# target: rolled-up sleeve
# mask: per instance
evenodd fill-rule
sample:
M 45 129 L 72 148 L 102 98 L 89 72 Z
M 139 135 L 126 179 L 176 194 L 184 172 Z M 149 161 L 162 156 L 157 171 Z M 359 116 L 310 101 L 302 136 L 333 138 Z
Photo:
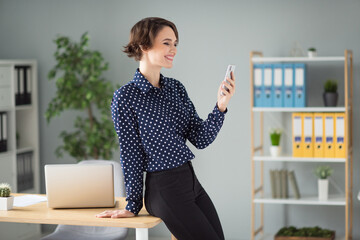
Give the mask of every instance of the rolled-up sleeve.
M 208 116 L 206 120 L 201 119 L 197 113 L 194 105 L 190 99 L 185 88 L 181 83 L 181 87 L 183 92 L 185 104 L 190 112 L 190 120 L 188 126 L 187 134 L 187 138 L 196 148 L 201 149 L 205 148 L 212 143 L 215 139 L 223 124 L 224 119 L 227 112 L 227 108 L 225 112 L 221 112 L 216 103 L 212 112 Z
M 111 104 L 111 108 L 112 118 L 116 132 L 118 136 L 120 148 L 120 162 L 123 170 L 126 193 L 126 197 L 127 205 L 125 209 L 132 212 L 137 215 L 141 209 L 143 205 L 143 165 L 145 157 L 145 153 L 142 145 L 137 123 L 134 115 L 121 93 L 117 90 L 114 94 Z

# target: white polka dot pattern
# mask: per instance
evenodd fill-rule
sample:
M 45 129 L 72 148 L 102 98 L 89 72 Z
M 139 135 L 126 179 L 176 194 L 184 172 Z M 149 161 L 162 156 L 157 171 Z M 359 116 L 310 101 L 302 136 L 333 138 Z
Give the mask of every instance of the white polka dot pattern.
M 160 75 L 160 88 L 155 87 L 137 70 L 132 81 L 123 86 L 114 92 L 111 107 L 112 117 L 119 140 L 120 150 L 120 162 L 123 170 L 128 204 L 125 208 L 137 215 L 143 205 L 143 171 L 154 172 L 174 168 L 179 166 L 195 157 L 186 144 L 187 138 L 197 149 L 203 149 L 213 142 L 217 135 L 223 123 L 226 111 L 224 113 L 219 111 L 216 105 L 205 121 L 200 118 L 196 112 L 195 108 L 188 96 L 185 87 L 177 80 Z

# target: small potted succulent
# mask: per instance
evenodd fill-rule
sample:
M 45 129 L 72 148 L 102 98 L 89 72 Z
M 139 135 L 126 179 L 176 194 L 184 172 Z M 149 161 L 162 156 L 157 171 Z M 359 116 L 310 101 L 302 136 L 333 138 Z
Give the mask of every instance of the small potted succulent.
M 337 89 L 338 85 L 336 80 L 329 79 L 325 82 L 324 86 L 324 90 L 323 97 L 325 106 L 332 106 L 332 107 L 337 105 L 338 98 L 338 94 Z
M 312 58 L 310 57 L 316 57 L 317 55 L 316 48 L 312 47 L 308 49 L 308 57 Z
M 331 167 L 327 166 L 318 166 L 315 170 L 315 174 L 318 178 L 318 196 L 319 200 L 327 200 L 328 198 L 328 184 L 329 186 L 328 177 L 332 176 L 333 170 Z
M 9 210 L 13 208 L 14 196 L 10 196 L 11 192 L 11 189 L 9 184 L 5 183 L 1 183 L 0 186 L 0 210 Z
M 282 129 L 278 128 L 271 128 L 270 131 L 270 141 L 271 139 L 270 153 L 272 157 L 276 157 L 280 155 L 281 151 L 280 145 L 280 141 L 282 132 Z

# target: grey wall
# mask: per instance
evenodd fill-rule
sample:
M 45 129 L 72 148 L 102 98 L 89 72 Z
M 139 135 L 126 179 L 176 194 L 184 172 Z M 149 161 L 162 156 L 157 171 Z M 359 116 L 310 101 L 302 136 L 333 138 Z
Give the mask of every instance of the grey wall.
M 346 48 L 354 50 L 354 146 L 359 145 L 359 96 L 357 92 L 359 88 L 360 24 L 360 2 L 327 0 L 309 1 L 289 1 L 281 0 L 265 1 L 157 1 L 114 1 L 76 0 L 49 1 L 42 0 L 20 1 L 0 0 L 0 59 L 37 59 L 39 64 L 39 83 L 41 163 L 72 163 L 72 158 L 56 159 L 53 152 L 60 143 L 58 136 L 63 129 L 71 129 L 75 118 L 76 112 L 66 112 L 47 125 L 43 116 L 49 102 L 56 91 L 54 83 L 47 80 L 47 73 L 55 64 L 53 56 L 55 45 L 52 41 L 58 33 L 77 39 L 87 30 L 91 36 L 91 48 L 101 51 L 110 65 L 105 77 L 115 83 L 124 84 L 131 79 L 138 64 L 121 52 L 121 47 L 127 43 L 130 28 L 140 19 L 149 16 L 160 16 L 173 21 L 178 26 L 180 42 L 173 69 L 162 71 L 165 75 L 177 78 L 184 84 L 200 115 L 205 119 L 215 104 L 218 87 L 228 63 L 236 64 L 237 92 L 231 101 L 224 125 L 215 142 L 204 150 L 193 149 L 196 156 L 194 164 L 198 177 L 216 205 L 227 239 L 250 239 L 251 198 L 250 185 L 250 120 L 249 51 L 260 50 L 267 56 L 287 56 L 297 40 L 304 50 L 313 45 L 318 49 L 319 55 L 331 56 L 343 54 Z M 265 212 L 272 214 L 265 217 L 265 229 L 274 232 L 285 223 L 281 216 L 290 224 L 294 224 L 298 227 L 316 225 L 335 229 L 338 235 L 344 234 L 344 207 L 291 206 L 287 207 L 265 205 Z M 360 239 L 359 220 L 359 202 L 355 198 L 360 187 L 358 174 L 359 168 L 359 148 L 354 148 L 354 239 Z M 290 165 L 299 170 L 299 175 L 304 174 L 299 181 L 304 192 L 316 193 L 316 180 L 310 171 L 315 165 Z M 324 66 L 323 71 L 309 79 L 314 89 L 321 91 L 323 81 L 331 76 L 331 69 Z M 164 224 L 150 231 L 152 236 L 169 236 Z M 344 168 L 342 164 L 334 165 L 336 173 L 334 178 L 341 184 Z M 114 158 L 118 159 L 118 152 Z M 338 77 L 342 80 L 341 73 Z

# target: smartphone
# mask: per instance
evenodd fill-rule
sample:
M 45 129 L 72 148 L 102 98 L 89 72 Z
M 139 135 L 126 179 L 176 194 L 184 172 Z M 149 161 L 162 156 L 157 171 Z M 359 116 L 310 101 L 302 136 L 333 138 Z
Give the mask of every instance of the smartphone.
M 228 83 L 230 84 L 228 80 L 227 82 L 227 78 L 231 78 L 231 73 L 232 71 L 234 74 L 235 69 L 235 65 L 228 65 L 225 76 L 224 80 Z M 228 91 L 228 88 L 227 87 L 223 85 L 222 87 L 227 91 Z M 221 92 L 221 95 L 224 96 L 223 92 Z

